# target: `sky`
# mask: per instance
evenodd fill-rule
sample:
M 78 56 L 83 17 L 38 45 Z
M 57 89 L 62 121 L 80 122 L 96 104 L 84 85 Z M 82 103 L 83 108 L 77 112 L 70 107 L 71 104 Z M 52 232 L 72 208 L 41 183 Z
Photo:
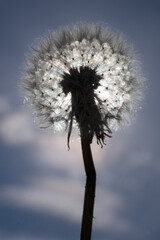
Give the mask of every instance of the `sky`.
M 112 0 L 83 0 L 79 1 L 23 0 L 0 0 L 0 142 L 0 240 L 72 240 L 79 239 L 81 222 L 85 181 L 85 176 L 79 139 L 76 135 L 71 137 L 71 148 L 68 152 L 66 135 L 56 135 L 51 132 L 38 130 L 33 123 L 33 117 L 29 110 L 25 109 L 23 102 L 23 95 L 19 88 L 21 72 L 25 63 L 25 57 L 30 51 L 30 46 L 34 45 L 38 38 L 45 35 L 49 29 L 55 31 L 64 26 L 78 22 L 101 23 L 107 24 L 115 32 L 121 32 L 128 43 L 132 45 L 141 63 L 142 72 L 145 78 L 144 95 L 141 107 L 131 125 L 113 134 L 112 139 L 107 139 L 107 144 L 102 150 L 94 141 L 92 145 L 93 156 L 97 172 L 97 182 L 92 236 L 92 240 L 160 240 L 160 195 L 159 186 L 160 178 L 159 147 L 160 123 L 159 93 L 160 85 L 159 76 L 160 32 L 159 28 L 160 20 L 160 2 L 155 0 L 142 1 Z

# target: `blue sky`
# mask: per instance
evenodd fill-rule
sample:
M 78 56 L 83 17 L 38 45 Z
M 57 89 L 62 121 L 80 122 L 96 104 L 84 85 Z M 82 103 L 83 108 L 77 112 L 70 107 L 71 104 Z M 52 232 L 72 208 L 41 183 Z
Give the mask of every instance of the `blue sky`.
M 160 86 L 159 75 L 160 33 L 159 29 L 160 19 L 160 5 L 159 1 L 95 0 L 67 1 L 61 0 L 57 1 L 41 0 L 16 1 L 0 0 L 0 19 L 0 104 L 0 240 L 74 240 L 79 238 L 83 201 L 85 177 L 79 140 L 76 136 L 72 137 L 71 144 L 71 150 L 67 152 L 66 136 L 59 136 L 36 129 L 33 124 L 32 114 L 24 109 L 22 94 L 19 89 L 20 74 L 25 62 L 25 56 L 29 51 L 29 45 L 35 45 L 36 39 L 46 34 L 48 30 L 56 30 L 66 25 L 81 21 L 105 23 L 109 25 L 113 31 L 122 33 L 127 41 L 133 46 L 142 63 L 142 70 L 146 80 L 142 107 L 132 125 L 114 134 L 112 139 L 107 141 L 107 145 L 102 149 L 93 142 L 92 149 L 97 172 L 97 187 L 95 205 L 95 218 L 93 226 L 93 240 L 148 240 L 152 239 L 159 240 L 160 236 L 159 224 L 160 220 L 160 198 L 159 183 L 160 179 L 159 146 L 159 124 L 160 120 L 159 93 Z

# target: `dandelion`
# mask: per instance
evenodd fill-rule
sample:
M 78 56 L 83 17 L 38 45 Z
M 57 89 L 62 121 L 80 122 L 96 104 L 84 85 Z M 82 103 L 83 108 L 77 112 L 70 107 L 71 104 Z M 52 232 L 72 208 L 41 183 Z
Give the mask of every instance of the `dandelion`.
M 68 131 L 68 148 L 72 129 L 79 129 L 81 138 L 83 157 L 87 178 L 91 180 L 86 189 L 82 226 L 81 239 L 90 239 L 91 231 L 93 209 L 95 189 L 95 179 L 96 175 L 91 153 L 90 146 L 95 135 L 97 143 L 103 146 L 106 137 L 111 137 L 112 131 L 129 122 L 131 117 L 136 110 L 138 106 L 141 95 L 142 78 L 139 72 L 137 61 L 124 41 L 121 36 L 112 33 L 100 25 L 83 24 L 65 28 L 57 33 L 49 32 L 48 36 L 41 40 L 38 46 L 33 49 L 33 54 L 28 59 L 28 64 L 22 78 L 23 84 L 26 91 L 26 99 L 29 105 L 33 108 L 38 124 L 42 128 L 52 127 L 54 131 Z M 90 212 L 90 221 L 85 214 L 88 209 L 92 209 Z M 86 197 L 89 190 L 92 196 L 92 201 Z M 87 238 L 83 237 L 85 233 L 90 231 Z

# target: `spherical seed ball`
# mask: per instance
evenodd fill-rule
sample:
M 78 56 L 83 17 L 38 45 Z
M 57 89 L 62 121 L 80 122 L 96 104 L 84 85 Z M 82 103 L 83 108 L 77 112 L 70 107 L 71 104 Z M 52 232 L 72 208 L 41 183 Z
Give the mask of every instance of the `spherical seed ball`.
M 69 137 L 72 129 L 77 127 L 81 130 L 81 134 L 86 134 L 91 141 L 95 134 L 98 142 L 102 143 L 106 135 L 114 129 L 118 129 L 118 127 L 130 121 L 131 117 L 137 108 L 141 97 L 143 79 L 139 70 L 139 64 L 122 38 L 118 35 L 112 33 L 102 26 L 99 25 L 83 24 L 65 28 L 57 33 L 53 32 L 49 32 L 48 36 L 41 40 L 36 48 L 28 59 L 27 65 L 22 77 L 23 85 L 26 91 L 26 100 L 34 110 L 36 118 L 40 127 L 46 128 L 51 127 L 56 131 L 61 131 L 68 130 Z

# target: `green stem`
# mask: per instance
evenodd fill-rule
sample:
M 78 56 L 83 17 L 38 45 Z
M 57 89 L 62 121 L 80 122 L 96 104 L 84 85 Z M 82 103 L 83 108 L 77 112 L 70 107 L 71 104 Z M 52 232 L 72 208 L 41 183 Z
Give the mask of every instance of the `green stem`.
M 82 219 L 81 234 L 80 240 L 89 240 L 91 239 L 92 227 L 93 214 L 94 206 L 95 193 L 96 181 L 96 173 L 92 157 L 92 155 L 89 141 L 84 137 L 81 134 L 81 142 L 83 158 L 86 175 L 86 183 L 84 200 L 83 213 Z

